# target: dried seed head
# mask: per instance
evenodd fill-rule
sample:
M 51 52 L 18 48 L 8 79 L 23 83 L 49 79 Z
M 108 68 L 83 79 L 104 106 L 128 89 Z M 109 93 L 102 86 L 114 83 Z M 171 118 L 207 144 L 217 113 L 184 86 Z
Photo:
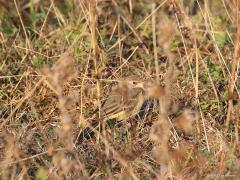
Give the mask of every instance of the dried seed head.
M 171 132 L 170 131 L 171 127 L 166 115 L 160 115 L 159 120 L 154 123 L 154 125 L 153 125 L 149 136 L 151 140 L 152 140 L 157 143 L 163 144 L 167 144 L 169 139 L 170 139 Z
M 193 124 L 196 120 L 197 118 L 197 114 L 194 112 L 188 109 L 187 109 L 185 110 L 184 110 L 182 114 L 175 118 L 174 125 L 178 128 L 182 129 L 183 130 L 186 135 L 187 133 L 187 135 L 192 133 L 193 129 Z
M 73 56 L 71 56 L 69 52 L 66 52 L 62 54 L 58 60 L 53 66 L 52 68 L 48 68 L 44 69 L 44 73 L 48 78 L 50 85 L 56 90 L 60 90 L 63 85 L 75 77 L 77 73 L 75 66 L 75 60 Z
M 162 85 L 151 82 L 145 82 L 144 84 L 144 88 L 146 92 L 146 96 L 149 98 L 154 98 L 158 99 L 164 96 L 165 96 L 166 92 L 165 94 L 165 90 L 163 86 Z
M 164 50 L 169 49 L 169 48 L 171 41 L 175 35 L 177 31 L 176 28 L 177 27 L 173 22 L 168 19 L 168 17 L 164 16 L 163 18 L 162 16 L 161 23 L 159 23 L 158 29 L 161 34 L 161 35 L 158 39 L 158 44 L 163 47 Z
M 169 148 L 168 144 L 170 137 L 171 133 L 170 128 L 171 128 L 169 122 L 167 118 L 167 116 L 163 115 L 164 116 L 160 116 L 158 121 L 153 125 L 151 131 L 150 136 L 149 136 L 152 141 L 155 142 L 155 145 L 153 149 L 153 154 L 158 163 L 159 163 L 162 165 L 167 165 L 170 159 Z

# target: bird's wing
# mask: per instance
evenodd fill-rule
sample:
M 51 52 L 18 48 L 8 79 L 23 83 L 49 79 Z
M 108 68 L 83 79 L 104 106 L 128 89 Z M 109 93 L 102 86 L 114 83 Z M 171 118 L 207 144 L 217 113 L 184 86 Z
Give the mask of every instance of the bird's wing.
M 121 117 L 123 116 L 125 112 L 124 111 L 125 107 L 124 109 L 123 97 L 121 95 L 113 94 L 115 95 L 110 95 L 107 99 L 102 106 L 102 112 L 105 118 L 106 117 L 108 119 L 112 119 Z
M 116 118 L 120 120 L 131 116 L 134 115 L 139 112 L 143 102 L 142 93 L 143 95 L 143 90 L 140 88 L 131 88 L 127 90 L 129 91 L 119 93 L 119 92 L 113 95 L 109 96 L 105 103 L 103 104 L 102 108 L 104 116 L 110 119 Z

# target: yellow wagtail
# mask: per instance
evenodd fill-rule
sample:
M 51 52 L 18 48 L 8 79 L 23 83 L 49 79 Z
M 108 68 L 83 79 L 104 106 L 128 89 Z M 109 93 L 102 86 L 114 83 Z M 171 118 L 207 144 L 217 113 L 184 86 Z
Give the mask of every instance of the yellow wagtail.
M 104 122 L 115 119 L 119 121 L 127 119 L 131 117 L 134 117 L 139 113 L 144 101 L 144 93 L 143 82 L 141 82 L 133 80 L 128 80 L 130 81 L 124 81 L 113 87 L 110 93 L 106 99 L 102 104 L 100 113 Z M 86 128 L 83 132 L 80 139 L 90 137 L 92 137 L 93 133 L 92 129 Z M 92 128 L 96 128 L 99 124 L 99 120 L 93 120 L 91 123 Z M 96 116 L 97 111 L 93 112 Z
M 144 94 L 143 83 L 132 80 L 130 81 L 120 82 L 117 86 L 113 87 L 111 92 L 108 97 L 102 105 L 101 114 L 103 115 L 104 119 L 105 120 L 109 120 L 113 119 L 122 120 L 133 116 L 137 114 L 139 111 L 143 103 L 144 99 Z

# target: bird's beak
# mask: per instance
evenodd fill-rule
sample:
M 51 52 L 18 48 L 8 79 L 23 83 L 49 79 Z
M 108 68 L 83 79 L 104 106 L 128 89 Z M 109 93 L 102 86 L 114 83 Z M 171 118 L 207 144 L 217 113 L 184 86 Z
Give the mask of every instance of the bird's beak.
M 144 82 L 138 82 L 135 86 L 135 88 L 140 88 L 144 89 Z

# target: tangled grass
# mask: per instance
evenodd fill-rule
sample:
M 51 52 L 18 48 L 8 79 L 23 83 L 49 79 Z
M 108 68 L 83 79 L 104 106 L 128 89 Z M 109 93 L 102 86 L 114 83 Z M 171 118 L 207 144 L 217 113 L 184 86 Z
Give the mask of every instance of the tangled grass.
M 121 0 L 61 0 L 10 1 L 0 0 L 0 138 L 0 179 L 169 179 L 236 179 L 240 176 L 239 145 L 239 111 L 240 107 L 239 92 L 239 48 L 240 42 L 239 15 L 240 5 L 237 0 L 226 1 L 180 0 Z M 101 105 L 111 92 L 113 86 L 123 80 L 128 81 L 128 76 L 134 76 L 144 83 L 144 98 L 155 103 L 141 118 L 129 117 L 120 122 L 102 122 Z M 92 121 L 100 123 L 102 128 L 92 128 Z M 91 134 L 83 133 L 90 128 Z

